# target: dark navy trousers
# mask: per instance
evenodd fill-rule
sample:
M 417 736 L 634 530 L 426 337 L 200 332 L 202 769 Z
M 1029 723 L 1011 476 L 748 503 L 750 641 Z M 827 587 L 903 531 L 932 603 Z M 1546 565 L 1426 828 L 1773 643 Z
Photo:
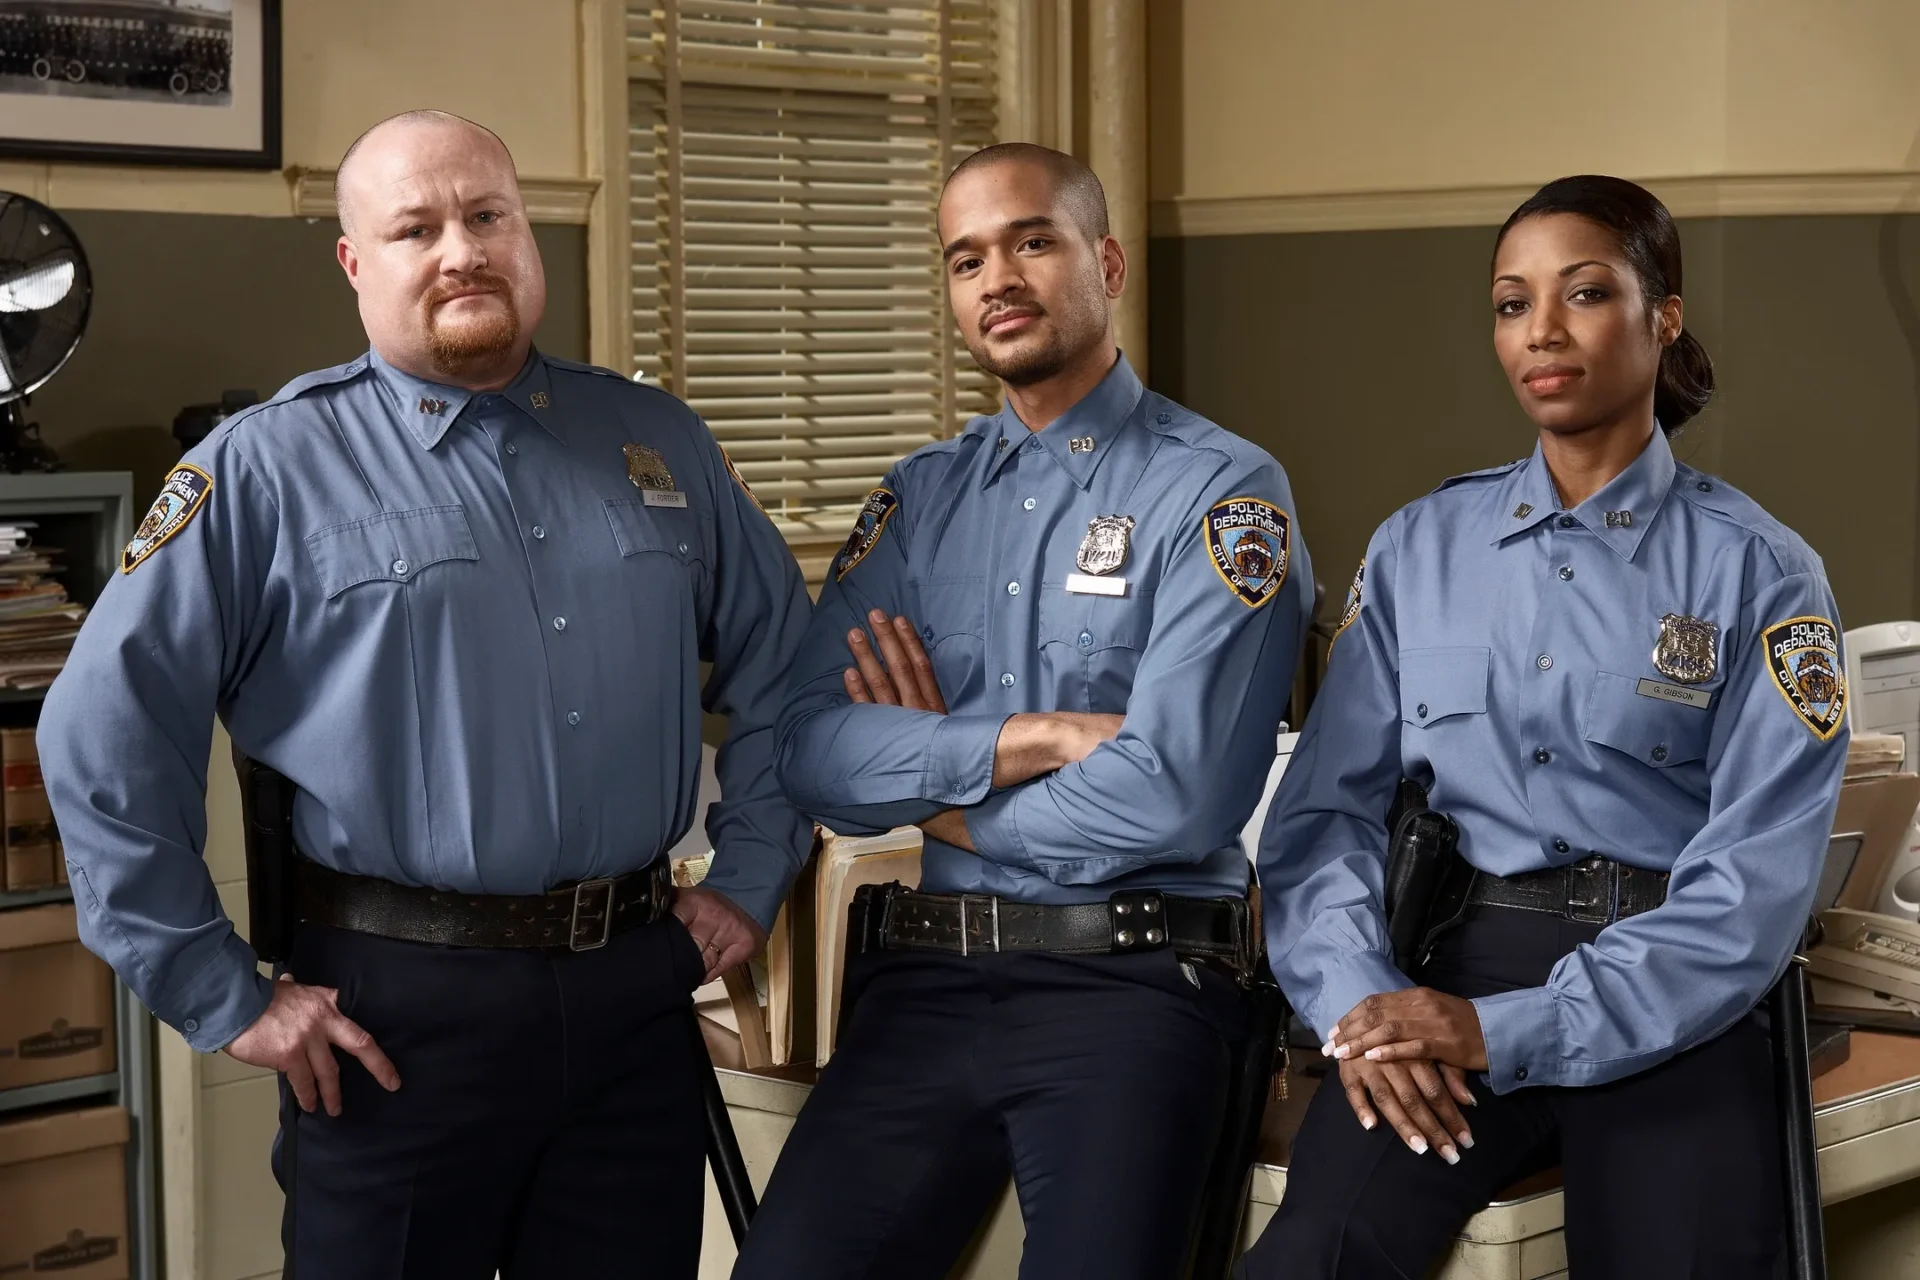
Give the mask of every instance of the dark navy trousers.
M 1773 1280 L 1784 1258 L 1782 1143 L 1767 1031 L 1751 1013 L 1724 1034 L 1645 1071 L 1601 1086 L 1524 1088 L 1499 1096 L 1470 1076 L 1478 1106 L 1461 1110 L 1475 1140 L 1456 1166 L 1410 1151 L 1388 1124 L 1364 1131 L 1331 1070 L 1312 1098 L 1292 1151 L 1283 1203 L 1235 1275 L 1246 1280 L 1390 1280 L 1425 1276 L 1466 1220 L 1519 1178 L 1559 1164 L 1565 1186 L 1565 1241 L 1572 1280 Z M 1599 928 L 1535 912 L 1480 906 L 1439 943 L 1420 981 L 1467 999 L 1545 983 L 1557 959 L 1598 935 Z
M 628 1275 L 689 1280 L 697 1273 L 704 1195 L 705 1142 L 700 1075 L 705 1055 L 688 1004 L 704 970 L 697 945 L 672 917 L 614 938 L 601 950 L 555 953 L 427 946 L 312 926 L 302 927 L 286 969 L 302 982 L 338 988 L 340 1009 L 369 1032 L 396 1065 L 403 1087 L 390 1095 L 352 1058 L 338 1051 L 344 1108 L 338 1117 L 300 1111 L 284 1081 L 274 1170 L 287 1197 L 282 1232 L 289 1280 L 493 1280 L 571 1280 Z
M 1230 978 L 1163 953 L 1072 958 L 1016 952 L 965 957 L 899 951 L 855 958 L 848 969 L 846 998 L 855 1001 L 837 1049 L 784 1146 L 733 1275 L 735 1280 L 938 1280 L 967 1242 L 1011 1172 L 1026 1228 L 1021 1280 L 1166 1280 L 1179 1274 L 1224 1105 L 1229 1051 L 1245 1024 L 1241 992 Z

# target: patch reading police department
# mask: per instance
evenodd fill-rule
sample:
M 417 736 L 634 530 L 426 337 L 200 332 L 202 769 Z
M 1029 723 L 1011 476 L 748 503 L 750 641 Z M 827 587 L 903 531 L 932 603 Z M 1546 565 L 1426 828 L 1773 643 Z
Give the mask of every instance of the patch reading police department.
M 1204 531 L 1213 565 L 1236 596 L 1252 609 L 1262 606 L 1274 596 L 1286 578 L 1290 560 L 1290 516 L 1272 504 L 1254 497 L 1236 497 L 1215 504 L 1205 516 Z
M 871 492 L 862 508 L 846 543 L 834 562 L 835 581 L 842 579 L 878 544 L 888 520 L 898 505 L 898 498 L 889 490 L 878 488 Z
M 153 505 L 136 530 L 133 538 L 123 551 L 121 569 L 123 574 L 131 572 L 188 524 L 204 503 L 213 486 L 213 480 L 207 473 L 189 464 L 180 464 L 170 473 Z
M 724 463 L 729 474 L 758 510 L 765 514 L 765 509 L 746 481 L 741 475 L 733 461 L 723 447 L 721 451 Z
M 1346 602 L 1334 633 L 1329 642 L 1329 653 L 1333 643 L 1358 617 L 1361 607 L 1365 563 L 1363 559 L 1360 563 L 1350 587 Z
M 1762 633 L 1768 668 L 1778 688 L 1796 713 L 1821 741 L 1830 740 L 1844 722 L 1846 707 L 1845 675 L 1836 626 L 1831 621 L 1815 616 L 1796 617 L 1771 626 Z

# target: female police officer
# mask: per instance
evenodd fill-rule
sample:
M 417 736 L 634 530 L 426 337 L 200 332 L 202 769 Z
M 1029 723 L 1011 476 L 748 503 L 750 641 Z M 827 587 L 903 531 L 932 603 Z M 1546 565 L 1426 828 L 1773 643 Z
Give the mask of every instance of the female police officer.
M 1497 239 L 1491 294 L 1496 352 L 1540 439 L 1529 460 L 1452 481 L 1391 517 L 1374 535 L 1349 597 L 1322 694 L 1265 827 L 1259 859 L 1273 968 L 1338 1062 L 1341 1087 L 1319 1090 L 1297 1138 L 1283 1207 L 1244 1265 L 1250 1278 L 1420 1276 L 1461 1222 L 1513 1179 L 1558 1161 L 1564 1173 L 1570 1269 L 1575 1277 L 1768 1276 L 1779 1251 L 1782 1196 L 1766 1034 L 1752 1015 L 1805 925 L 1836 803 L 1846 749 L 1844 672 L 1835 610 L 1818 556 L 1743 494 L 1674 460 L 1667 437 L 1707 402 L 1713 375 L 1703 348 L 1682 330 L 1681 251 L 1670 215 L 1647 191 L 1617 178 L 1573 177 L 1549 184 L 1514 212 Z M 1458 823 L 1466 909 L 1409 976 L 1394 965 L 1383 911 L 1384 817 L 1404 776 Z

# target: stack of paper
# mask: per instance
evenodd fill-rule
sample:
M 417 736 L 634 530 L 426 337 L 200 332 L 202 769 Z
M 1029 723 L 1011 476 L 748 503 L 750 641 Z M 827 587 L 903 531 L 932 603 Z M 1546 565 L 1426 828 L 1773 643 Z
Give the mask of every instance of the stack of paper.
M 31 520 L 0 525 L 0 689 L 38 689 L 48 687 L 63 667 L 87 610 L 69 600 L 65 587 L 54 578 L 61 570 L 58 549 L 34 546 Z
M 841 983 L 848 941 L 846 934 L 849 909 L 859 886 L 897 881 L 910 888 L 918 888 L 923 836 L 917 827 L 904 827 L 872 837 L 843 837 L 827 832 L 817 862 L 819 869 L 815 895 L 815 1002 L 817 1017 L 815 1032 L 816 1064 L 824 1066 L 832 1053 L 839 1016 Z
M 1904 735 L 1891 733 L 1856 733 L 1850 736 L 1844 775 L 1845 780 L 1889 775 L 1899 772 L 1904 762 Z

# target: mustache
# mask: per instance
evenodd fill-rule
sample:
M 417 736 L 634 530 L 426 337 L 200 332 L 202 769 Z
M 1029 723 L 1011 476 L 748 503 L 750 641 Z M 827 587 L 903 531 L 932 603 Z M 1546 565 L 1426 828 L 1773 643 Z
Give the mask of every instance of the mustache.
M 423 299 L 425 306 L 434 307 L 458 295 L 481 293 L 497 293 L 511 298 L 511 288 L 506 278 L 485 270 L 478 270 L 464 277 L 443 279 L 436 282 Z
M 979 322 L 979 330 L 984 336 L 993 325 L 1010 318 L 1029 317 L 1040 317 L 1046 314 L 1045 309 L 1035 304 L 1029 303 L 1002 307 L 984 315 Z

